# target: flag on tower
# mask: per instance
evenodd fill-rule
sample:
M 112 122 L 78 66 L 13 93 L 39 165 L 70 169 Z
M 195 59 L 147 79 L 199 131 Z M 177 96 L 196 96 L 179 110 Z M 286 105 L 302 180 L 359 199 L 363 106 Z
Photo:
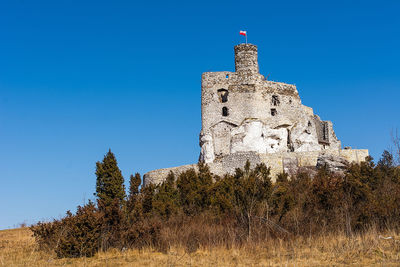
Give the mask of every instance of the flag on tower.
M 241 35 L 245 36 L 246 40 L 246 45 L 247 43 L 247 31 L 242 31 L 242 30 L 238 33 Z

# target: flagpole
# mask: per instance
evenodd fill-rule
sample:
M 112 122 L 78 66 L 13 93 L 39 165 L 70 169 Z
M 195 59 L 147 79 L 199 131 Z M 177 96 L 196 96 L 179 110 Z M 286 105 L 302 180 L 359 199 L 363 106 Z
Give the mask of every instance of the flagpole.
M 238 33 L 241 35 L 245 36 L 245 42 L 247 45 L 247 31 L 242 31 L 242 30 Z

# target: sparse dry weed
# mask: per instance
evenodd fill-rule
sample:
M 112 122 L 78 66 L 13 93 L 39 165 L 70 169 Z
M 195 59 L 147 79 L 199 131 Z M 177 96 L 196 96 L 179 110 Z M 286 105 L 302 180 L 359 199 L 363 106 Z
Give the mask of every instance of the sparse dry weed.
M 51 252 L 39 251 L 28 228 L 0 231 L 0 266 L 61 266 L 65 265 L 74 266 L 278 266 L 295 266 L 372 265 L 395 266 L 400 265 L 400 236 L 394 232 L 379 233 L 373 229 L 364 234 L 348 237 L 343 234 L 329 234 L 305 238 L 303 237 L 294 238 L 290 240 L 274 239 L 257 244 L 253 243 L 241 247 L 225 248 L 227 247 L 200 248 L 196 252 L 189 254 L 182 248 L 173 247 L 166 253 L 161 253 L 151 249 L 110 250 L 106 252 L 101 252 L 90 258 L 57 259 L 56 255 Z M 384 237 L 393 237 L 388 239 Z

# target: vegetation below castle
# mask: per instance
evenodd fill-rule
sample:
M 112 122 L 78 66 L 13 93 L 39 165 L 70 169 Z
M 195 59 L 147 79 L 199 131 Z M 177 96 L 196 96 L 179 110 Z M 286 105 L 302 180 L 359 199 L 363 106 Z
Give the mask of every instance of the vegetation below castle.
M 363 233 L 346 236 L 340 233 L 297 237 L 285 240 L 277 238 L 272 238 L 260 245 L 249 242 L 239 247 L 214 246 L 211 248 L 201 247 L 194 253 L 186 253 L 184 247 L 174 246 L 166 253 L 157 252 L 153 248 L 131 249 L 112 249 L 105 251 L 100 251 L 92 257 L 66 258 L 57 258 L 53 251 L 39 250 L 30 230 L 26 228 L 7 230 L 0 230 L 0 266 L 96 266 L 201 266 L 326 266 L 340 266 L 344 265 L 367 266 L 399 266 L 400 237 L 394 232 L 377 232 L 375 228 Z
M 344 235 L 349 236 L 357 236 L 373 229 L 378 232 L 398 231 L 400 218 L 400 169 L 394 165 L 393 156 L 385 150 L 378 164 L 374 164 L 371 157 L 361 164 L 351 164 L 343 175 L 334 174 L 322 169 L 312 177 L 306 173 L 299 173 L 291 177 L 286 174 L 280 174 L 275 184 L 271 182 L 269 170 L 264 164 L 252 166 L 248 163 L 232 175 L 227 174 L 222 177 L 213 176 L 206 165 L 199 164 L 199 171 L 189 170 L 175 177 L 171 172 L 165 182 L 159 185 L 151 185 L 140 188 L 141 179 L 139 174 L 131 175 L 128 195 L 125 194 L 124 180 L 118 167 L 114 154 L 109 151 L 101 162 L 96 163 L 96 203 L 92 202 L 79 207 L 75 214 L 68 212 L 64 218 L 50 222 L 41 222 L 31 227 L 38 245 L 41 249 L 54 251 L 58 257 L 71 257 L 92 256 L 101 251 L 106 251 L 112 248 L 123 251 L 130 248 L 147 249 L 152 248 L 165 253 L 173 247 L 183 247 L 189 255 L 199 249 L 243 247 L 284 241 L 288 244 L 297 240 L 320 236 Z

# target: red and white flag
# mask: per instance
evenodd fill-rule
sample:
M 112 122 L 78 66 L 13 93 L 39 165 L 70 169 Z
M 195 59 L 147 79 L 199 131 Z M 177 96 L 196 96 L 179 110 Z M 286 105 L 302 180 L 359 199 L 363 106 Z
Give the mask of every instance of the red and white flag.
M 247 31 L 240 31 L 239 34 L 245 36 L 247 36 Z

